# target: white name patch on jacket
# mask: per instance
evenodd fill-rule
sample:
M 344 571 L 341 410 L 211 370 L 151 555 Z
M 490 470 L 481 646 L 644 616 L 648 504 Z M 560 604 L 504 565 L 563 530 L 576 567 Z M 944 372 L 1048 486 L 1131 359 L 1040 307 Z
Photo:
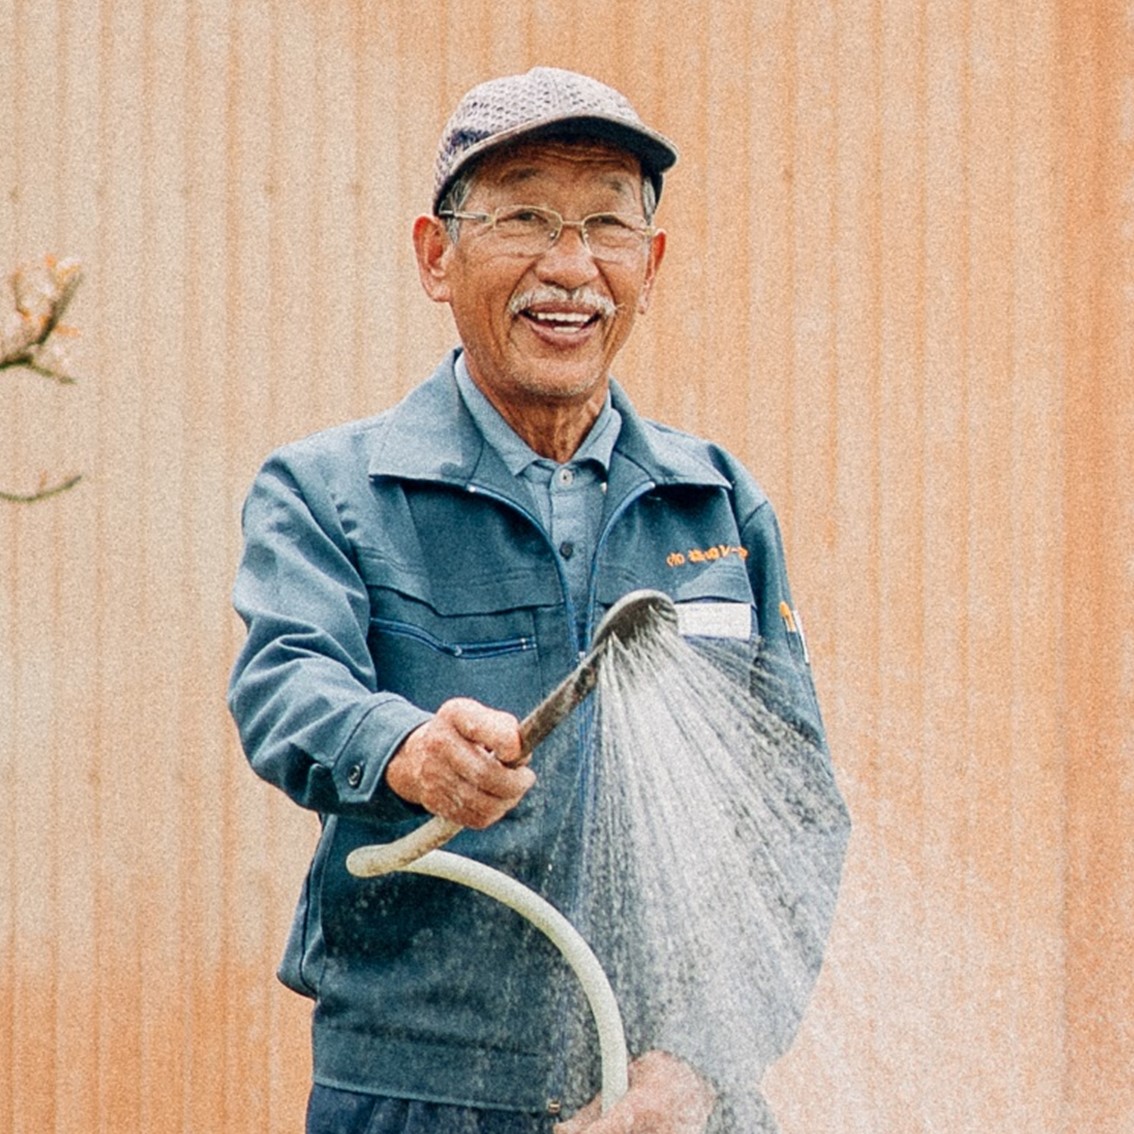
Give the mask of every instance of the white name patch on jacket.
M 676 604 L 679 633 L 683 636 L 749 639 L 752 631 L 752 611 L 747 603 L 716 601 L 701 602 L 693 601 Z

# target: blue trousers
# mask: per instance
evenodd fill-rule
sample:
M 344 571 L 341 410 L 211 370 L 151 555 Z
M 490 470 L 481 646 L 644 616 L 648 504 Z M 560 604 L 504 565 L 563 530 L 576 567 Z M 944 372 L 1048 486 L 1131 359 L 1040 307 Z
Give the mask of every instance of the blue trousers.
M 315 1084 L 309 1097 L 307 1116 L 306 1134 L 552 1134 L 556 1120 L 546 1116 L 462 1107 L 369 1095 Z

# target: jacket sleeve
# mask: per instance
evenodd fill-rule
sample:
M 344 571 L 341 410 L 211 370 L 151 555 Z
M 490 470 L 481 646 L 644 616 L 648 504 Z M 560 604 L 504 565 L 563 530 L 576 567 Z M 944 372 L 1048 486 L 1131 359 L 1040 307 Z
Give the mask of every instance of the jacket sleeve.
M 252 486 L 243 510 L 244 549 L 234 588 L 234 604 L 247 628 L 247 638 L 234 666 L 229 683 L 229 703 L 246 755 L 255 771 L 302 806 L 325 813 L 367 814 L 378 820 L 395 820 L 422 813 L 398 799 L 383 782 L 385 765 L 404 738 L 430 715 L 402 698 L 377 689 L 373 663 L 368 649 L 369 601 L 331 495 L 323 479 L 297 461 L 279 453 L 267 462 Z

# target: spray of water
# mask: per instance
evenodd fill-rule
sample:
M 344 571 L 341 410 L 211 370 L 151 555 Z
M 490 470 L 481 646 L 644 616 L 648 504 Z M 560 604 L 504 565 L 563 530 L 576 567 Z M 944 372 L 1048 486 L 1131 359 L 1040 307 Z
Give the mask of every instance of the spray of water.
M 708 1073 L 752 1130 L 775 1129 L 756 1092 L 763 1070 L 789 1045 L 814 984 L 833 911 L 847 832 L 846 816 L 825 755 L 773 708 L 787 700 L 777 673 L 742 643 L 686 642 L 663 619 L 627 645 L 617 641 L 601 669 L 597 698 L 597 756 L 585 787 L 588 816 L 580 894 L 573 918 L 605 964 L 623 1009 L 631 1052 L 660 1047 L 679 1055 Z

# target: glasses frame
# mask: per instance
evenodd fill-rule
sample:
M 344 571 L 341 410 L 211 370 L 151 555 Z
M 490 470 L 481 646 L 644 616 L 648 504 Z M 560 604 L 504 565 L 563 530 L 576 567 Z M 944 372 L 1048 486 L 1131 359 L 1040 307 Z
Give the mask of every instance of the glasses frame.
M 471 221 L 487 225 L 491 233 L 500 221 L 501 214 L 528 211 L 547 217 L 553 221 L 546 247 L 540 251 L 531 253 L 501 252 L 506 255 L 521 256 L 540 256 L 555 246 L 565 228 L 573 228 L 578 230 L 582 244 L 592 259 L 601 262 L 620 262 L 622 257 L 593 249 L 587 239 L 587 224 L 597 218 L 614 217 L 628 229 L 638 235 L 643 246 L 657 233 L 657 229 L 643 218 L 639 224 L 638 219 L 612 210 L 605 210 L 590 214 L 578 220 L 567 220 L 556 210 L 549 207 L 521 204 L 501 206 L 489 213 L 454 210 L 443 210 L 436 215 L 443 220 Z

